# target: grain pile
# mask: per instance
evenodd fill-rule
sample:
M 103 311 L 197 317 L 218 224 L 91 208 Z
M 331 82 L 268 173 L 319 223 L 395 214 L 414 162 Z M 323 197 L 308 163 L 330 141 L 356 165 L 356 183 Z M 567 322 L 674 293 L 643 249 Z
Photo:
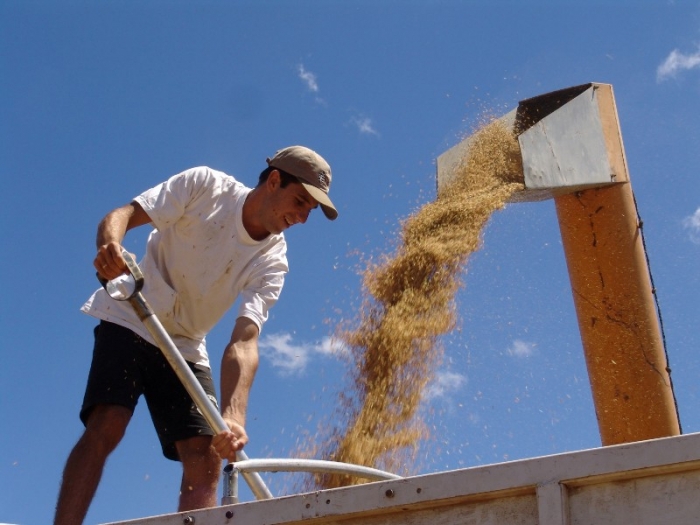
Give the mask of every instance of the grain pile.
M 431 380 L 442 353 L 439 347 L 439 337 L 452 329 L 456 321 L 454 297 L 461 284 L 461 274 L 470 254 L 480 247 L 482 229 L 493 212 L 503 207 L 513 193 L 523 189 L 521 159 L 517 140 L 506 126 L 498 121 L 492 121 L 475 132 L 469 154 L 449 185 L 442 190 L 435 201 L 424 206 L 402 223 L 401 240 L 395 255 L 368 267 L 363 275 L 363 305 L 355 328 L 341 330 L 339 336 L 351 351 L 352 373 L 350 388 L 341 394 L 338 416 L 342 422 L 324 440 L 320 454 L 327 459 L 369 466 L 408 475 L 417 446 L 427 434 L 417 415 L 424 389 Z M 362 482 L 351 476 L 325 475 L 315 478 L 317 488 L 330 488 Z

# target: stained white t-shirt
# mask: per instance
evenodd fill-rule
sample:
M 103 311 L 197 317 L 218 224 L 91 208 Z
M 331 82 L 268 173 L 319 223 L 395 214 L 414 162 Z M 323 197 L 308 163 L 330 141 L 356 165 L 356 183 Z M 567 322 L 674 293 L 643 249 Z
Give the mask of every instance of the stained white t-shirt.
M 267 319 L 269 308 L 278 300 L 288 268 L 284 234 L 270 235 L 262 241 L 253 240 L 242 225 L 242 206 L 251 189 L 222 172 L 204 166 L 187 170 L 148 190 L 135 198 L 150 218 L 155 229 L 149 235 L 145 255 L 139 264 L 144 276 L 143 295 L 187 361 L 209 367 L 205 336 L 229 309 L 240 295 L 241 300 L 237 315 L 253 320 L 260 330 Z M 128 302 L 114 300 L 100 287 L 80 309 L 89 315 L 127 327 L 151 343 L 155 342 Z

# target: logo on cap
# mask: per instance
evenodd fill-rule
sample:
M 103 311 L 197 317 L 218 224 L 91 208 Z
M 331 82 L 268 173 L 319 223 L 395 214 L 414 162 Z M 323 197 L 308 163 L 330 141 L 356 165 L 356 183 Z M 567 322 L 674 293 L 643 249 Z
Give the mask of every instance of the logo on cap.
M 329 183 L 328 177 L 325 172 L 322 172 L 318 173 L 318 179 L 320 187 L 324 188 L 324 189 L 328 187 Z

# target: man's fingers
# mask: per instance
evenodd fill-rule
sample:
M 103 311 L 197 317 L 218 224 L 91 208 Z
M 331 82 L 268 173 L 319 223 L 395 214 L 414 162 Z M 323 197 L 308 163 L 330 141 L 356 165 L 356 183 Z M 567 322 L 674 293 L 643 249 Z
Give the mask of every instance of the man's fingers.
M 231 432 L 224 432 L 216 435 L 212 440 L 212 445 L 218 454 L 222 459 L 226 459 L 230 461 L 236 461 L 236 452 L 244 447 L 247 442 L 247 436 L 237 436 Z
M 115 278 L 122 274 L 127 270 L 127 266 L 121 252 L 122 248 L 120 244 L 115 242 L 111 242 L 98 248 L 98 251 L 93 263 L 100 276 L 106 279 L 110 280 Z

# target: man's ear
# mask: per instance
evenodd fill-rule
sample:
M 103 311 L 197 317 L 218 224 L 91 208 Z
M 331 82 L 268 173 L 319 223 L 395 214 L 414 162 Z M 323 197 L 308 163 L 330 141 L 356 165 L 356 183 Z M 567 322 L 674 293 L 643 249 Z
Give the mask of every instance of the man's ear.
M 281 184 L 281 175 L 279 170 L 275 169 L 270 172 L 266 181 L 266 185 L 268 189 L 273 191 L 279 188 Z

